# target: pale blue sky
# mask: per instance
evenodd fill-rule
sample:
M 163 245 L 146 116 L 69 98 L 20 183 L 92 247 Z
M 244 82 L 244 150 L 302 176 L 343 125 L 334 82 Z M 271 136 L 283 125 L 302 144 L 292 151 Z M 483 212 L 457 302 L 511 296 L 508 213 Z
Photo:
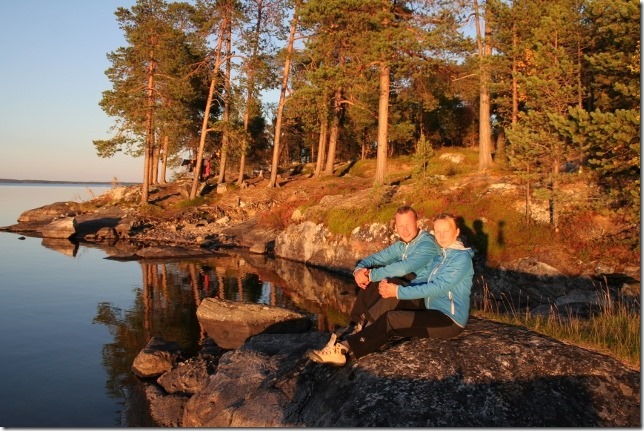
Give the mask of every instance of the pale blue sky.
M 142 160 L 122 155 L 107 160 L 97 157 L 92 140 L 110 138 L 110 128 L 114 122 L 98 106 L 103 91 L 112 88 L 104 72 L 110 66 L 105 54 L 125 44 L 122 33 L 115 19 L 114 11 L 120 6 L 128 8 L 135 4 L 135 0 L 0 0 L 0 51 L 2 58 L 0 72 L 0 178 L 88 181 L 110 181 L 115 177 L 120 181 L 142 181 Z

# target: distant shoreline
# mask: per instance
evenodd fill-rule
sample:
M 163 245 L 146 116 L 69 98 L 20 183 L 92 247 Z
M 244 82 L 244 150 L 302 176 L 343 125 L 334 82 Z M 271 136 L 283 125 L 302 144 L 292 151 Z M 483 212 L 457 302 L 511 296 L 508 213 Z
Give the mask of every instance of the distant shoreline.
M 0 183 L 32 184 L 81 184 L 104 185 L 112 185 L 112 182 L 88 181 L 73 181 L 51 180 L 28 180 L 8 179 L 0 178 Z M 118 182 L 117 185 L 137 185 L 142 184 L 135 182 Z

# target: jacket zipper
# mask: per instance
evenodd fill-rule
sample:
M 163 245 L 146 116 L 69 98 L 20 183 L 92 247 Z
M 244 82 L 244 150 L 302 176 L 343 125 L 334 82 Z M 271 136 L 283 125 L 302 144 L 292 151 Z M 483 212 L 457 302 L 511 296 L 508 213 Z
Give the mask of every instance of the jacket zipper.
M 433 277 L 440 267 L 445 263 L 447 255 L 446 250 L 442 249 L 443 258 L 441 262 L 432 272 L 428 278 L 428 282 Z M 455 304 L 454 304 L 452 290 L 448 291 L 448 297 L 450 301 L 451 306 L 450 309 L 452 315 L 455 315 Z

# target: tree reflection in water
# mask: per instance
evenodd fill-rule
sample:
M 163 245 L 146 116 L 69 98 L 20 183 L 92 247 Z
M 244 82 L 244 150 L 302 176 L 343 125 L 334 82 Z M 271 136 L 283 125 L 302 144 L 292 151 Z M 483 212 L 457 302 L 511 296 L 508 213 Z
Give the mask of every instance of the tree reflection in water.
M 142 284 L 133 290 L 135 299 L 133 309 L 124 310 L 109 303 L 99 303 L 93 323 L 104 324 L 113 336 L 113 342 L 103 346 L 102 361 L 107 373 L 106 391 L 109 397 L 124 400 L 121 426 L 150 426 L 154 424 L 149 415 L 141 381 L 130 371 L 134 358 L 153 336 L 178 343 L 187 354 L 194 354 L 201 348 L 207 336 L 196 318 L 196 308 L 207 297 L 250 303 L 259 303 L 282 307 L 309 315 L 317 329 L 322 331 L 333 330 L 348 323 L 348 315 L 356 293 L 353 279 L 297 263 L 241 253 L 237 255 L 222 255 L 215 258 L 154 261 L 141 262 Z

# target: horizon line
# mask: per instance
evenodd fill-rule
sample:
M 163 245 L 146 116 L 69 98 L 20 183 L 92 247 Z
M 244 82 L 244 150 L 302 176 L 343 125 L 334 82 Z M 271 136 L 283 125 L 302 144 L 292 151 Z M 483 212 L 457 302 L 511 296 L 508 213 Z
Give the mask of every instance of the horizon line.
M 141 182 L 133 181 L 96 181 L 74 180 L 51 180 L 29 179 L 18 179 L 4 178 L 0 178 L 0 182 L 19 183 L 52 183 L 79 184 L 79 183 L 88 184 L 142 184 Z

